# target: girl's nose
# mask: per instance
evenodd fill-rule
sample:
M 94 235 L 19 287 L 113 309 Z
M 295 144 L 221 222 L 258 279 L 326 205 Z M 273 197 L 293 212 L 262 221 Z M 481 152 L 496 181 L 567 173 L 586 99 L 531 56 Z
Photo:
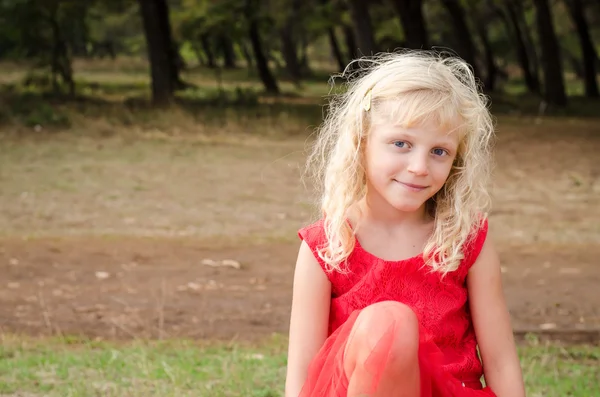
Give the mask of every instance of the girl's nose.
M 426 154 L 415 152 L 413 152 L 409 162 L 408 168 L 407 169 L 409 172 L 419 176 L 423 176 L 428 175 L 428 157 Z

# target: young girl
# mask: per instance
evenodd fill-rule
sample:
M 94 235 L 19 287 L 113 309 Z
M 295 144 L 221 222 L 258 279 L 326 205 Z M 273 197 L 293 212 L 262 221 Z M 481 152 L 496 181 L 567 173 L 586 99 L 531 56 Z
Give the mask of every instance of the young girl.
M 485 397 L 525 397 L 522 377 L 502 288 L 498 256 L 489 238 L 486 212 L 490 200 L 486 188 L 490 166 L 489 146 L 494 129 L 485 98 L 479 92 L 471 69 L 461 60 L 425 51 L 380 55 L 371 59 L 372 66 L 358 71 L 361 75 L 333 102 L 309 160 L 315 164 L 322 184 L 322 219 L 298 232 L 302 241 L 296 265 L 290 327 L 286 396 Z M 480 380 L 485 374 L 485 388 Z

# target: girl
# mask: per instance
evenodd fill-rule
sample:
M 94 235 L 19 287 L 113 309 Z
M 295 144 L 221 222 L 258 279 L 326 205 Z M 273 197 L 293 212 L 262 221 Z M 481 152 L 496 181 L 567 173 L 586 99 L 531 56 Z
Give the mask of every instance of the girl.
M 525 393 L 508 312 L 502 292 L 499 258 L 489 238 L 486 213 L 490 199 L 486 188 L 490 166 L 489 146 L 494 129 L 484 96 L 480 94 L 471 70 L 463 61 L 429 52 L 409 52 L 381 55 L 370 60 L 372 66 L 364 69 L 332 105 L 308 162 L 316 163 L 322 189 L 322 219 L 298 232 L 302 240 L 296 264 L 290 326 L 286 396 L 478 397 L 524 397 Z M 484 374 L 486 387 L 480 382 Z

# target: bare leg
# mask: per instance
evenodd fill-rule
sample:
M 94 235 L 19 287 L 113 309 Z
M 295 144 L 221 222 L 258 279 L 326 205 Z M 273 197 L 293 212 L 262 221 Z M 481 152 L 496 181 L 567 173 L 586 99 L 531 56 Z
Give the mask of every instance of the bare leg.
M 417 317 L 409 307 L 398 302 L 390 301 L 377 303 L 365 308 L 358 317 L 351 331 L 344 354 L 344 369 L 349 381 L 348 397 L 368 396 L 373 397 L 419 397 L 420 385 L 418 354 L 419 340 L 419 329 Z M 369 358 L 375 349 L 386 349 L 381 356 L 388 358 L 384 363 L 369 363 Z

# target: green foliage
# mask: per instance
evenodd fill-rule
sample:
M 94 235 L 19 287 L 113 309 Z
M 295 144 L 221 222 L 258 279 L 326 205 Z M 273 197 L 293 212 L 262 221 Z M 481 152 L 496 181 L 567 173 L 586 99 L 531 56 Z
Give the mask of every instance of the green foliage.
M 66 112 L 62 111 L 59 106 L 53 103 L 47 96 L 43 94 L 44 89 L 32 84 L 25 87 L 20 93 L 12 92 L 6 92 L 2 93 L 2 99 L 0 102 L 3 111 L 0 115 L 0 122 L 4 123 L 13 121 L 36 130 L 51 128 L 68 128 L 71 124 Z M 48 79 L 38 75 L 36 81 L 40 84 L 47 84 Z
M 144 55 L 145 49 L 145 41 L 137 2 L 133 0 L 123 0 L 119 1 L 104 2 L 98 1 L 92 3 L 88 11 L 86 21 L 89 31 L 87 42 L 88 52 L 92 55 L 102 56 L 107 54 L 102 52 L 102 46 L 111 46 L 116 54 L 139 55 Z
M 321 68 L 335 70 L 338 65 L 332 60 L 328 29 L 334 28 L 344 57 L 348 52 L 342 28 L 352 24 L 345 2 L 337 0 L 271 0 L 267 2 L 254 0 L 168 0 L 174 43 L 179 50 L 182 69 L 196 60 L 206 66 L 209 52 L 212 66 L 224 65 L 226 55 L 238 60 L 243 58 L 252 63 L 253 57 L 248 37 L 248 23 L 250 18 L 258 20 L 264 51 L 270 64 L 280 70 L 284 70 L 282 31 L 292 24 L 291 33 L 299 58 L 310 58 L 301 66 L 305 72 L 302 79 L 310 78 L 314 64 Z M 28 60 L 36 73 L 50 75 L 50 84 L 35 84 L 56 92 L 74 91 L 72 60 L 84 57 L 116 57 L 120 55 L 146 57 L 146 44 L 140 16 L 138 0 L 113 0 L 105 2 L 98 0 L 0 0 L 0 59 Z M 508 78 L 520 77 L 514 40 L 501 16 L 509 3 L 516 7 L 523 29 L 529 32 L 533 41 L 530 50 L 532 58 L 540 61 L 535 9 L 531 0 L 518 1 L 461 0 L 478 52 L 478 63 L 483 65 L 485 60 L 480 37 L 475 28 L 482 21 L 492 46 L 496 63 L 509 74 Z M 551 2 L 554 26 L 559 39 L 563 64 L 566 73 L 581 80 L 583 64 L 578 35 L 563 0 Z M 371 20 L 379 50 L 393 50 L 402 44 L 404 33 L 399 19 L 389 1 L 369 2 Z M 431 43 L 439 48 L 454 50 L 458 44 L 448 13 L 440 1 L 423 1 L 423 9 Z M 598 44 L 600 34 L 597 22 L 600 15 L 600 7 L 596 1 L 586 1 L 586 11 L 592 39 Z
M 70 125 L 69 120 L 66 115 L 65 115 L 46 102 L 39 102 L 36 107 L 28 108 L 19 108 L 22 112 L 21 115 L 24 125 L 35 128 L 54 127 L 67 127 Z
M 1 0 L 0 5 L 0 24 L 3 33 L 8 33 L 8 37 L 14 40 L 15 46 L 11 48 L 4 45 L 4 53 L 18 58 L 25 57 L 47 56 L 55 43 L 57 35 L 62 36 L 63 39 L 70 35 L 81 35 L 82 31 L 79 23 L 86 13 L 85 2 L 57 0 L 52 1 L 36 0 Z
M 180 7 L 173 7 L 171 11 L 171 18 L 173 26 L 175 39 L 179 41 L 183 40 L 200 42 L 202 35 L 218 36 L 221 35 L 227 35 L 234 40 L 239 40 L 246 36 L 246 22 L 244 16 L 243 2 L 235 0 L 226 0 L 217 2 L 205 0 L 182 0 Z
M 10 41 L 2 46 L 4 54 L 16 58 L 25 58 L 34 60 L 37 68 L 48 70 L 51 75 L 53 92 L 57 92 L 66 86 L 70 93 L 74 92 L 71 61 L 73 49 L 78 48 L 78 38 L 85 34 L 86 26 L 81 22 L 86 13 L 87 5 L 81 2 L 61 0 L 48 1 L 36 0 L 3 0 L 0 4 L 0 13 L 3 17 L 3 29 L 12 33 L 12 47 Z

